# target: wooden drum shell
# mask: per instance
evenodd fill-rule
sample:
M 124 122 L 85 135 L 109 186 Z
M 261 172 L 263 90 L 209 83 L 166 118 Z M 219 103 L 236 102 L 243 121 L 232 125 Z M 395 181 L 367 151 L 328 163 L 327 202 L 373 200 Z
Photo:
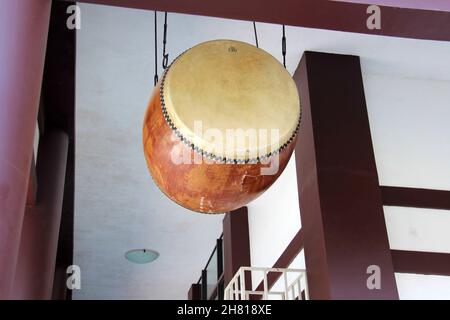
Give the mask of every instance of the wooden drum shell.
M 203 156 L 200 164 L 194 162 L 177 164 L 172 161 L 172 152 L 186 152 L 194 155 L 194 151 L 174 136 L 172 130 L 167 123 L 162 112 L 160 92 L 160 82 L 155 88 L 151 97 L 144 120 L 143 133 L 143 143 L 146 160 L 153 179 L 162 192 L 178 204 L 188 209 L 203 213 L 224 213 L 240 208 L 256 198 L 271 186 L 284 170 L 295 147 L 296 137 L 278 155 L 279 159 L 278 170 L 274 175 L 261 175 L 261 168 L 270 166 L 266 164 L 233 164 L 213 163 Z

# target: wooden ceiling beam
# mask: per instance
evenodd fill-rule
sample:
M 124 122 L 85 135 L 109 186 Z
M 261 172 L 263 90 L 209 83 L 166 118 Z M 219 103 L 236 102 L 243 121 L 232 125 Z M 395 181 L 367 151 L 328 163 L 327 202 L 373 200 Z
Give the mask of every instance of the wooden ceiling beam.
M 444 26 L 450 26 L 450 5 L 438 0 L 433 0 L 426 6 L 415 1 L 385 0 L 373 1 L 380 4 L 381 14 L 381 29 L 369 30 L 366 23 L 369 16 L 367 12 L 368 4 L 361 0 L 348 1 L 312 0 L 288 0 L 270 1 L 249 0 L 243 1 L 239 0 L 217 1 L 191 0 L 192 1 L 177 0 L 81 0 L 77 2 L 125 7 L 130 8 L 163 11 L 226 18 L 262 22 L 281 24 L 304 27 L 378 35 L 434 40 L 450 41 L 450 28 Z M 431 10 L 426 8 L 436 8 Z

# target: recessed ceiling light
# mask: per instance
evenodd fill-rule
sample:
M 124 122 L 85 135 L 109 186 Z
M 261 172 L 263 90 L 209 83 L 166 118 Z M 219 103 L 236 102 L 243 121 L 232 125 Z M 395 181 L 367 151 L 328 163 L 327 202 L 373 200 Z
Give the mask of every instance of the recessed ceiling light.
M 159 257 L 159 253 L 156 251 L 149 249 L 132 249 L 134 250 L 127 251 L 125 254 L 125 258 L 131 262 L 139 264 L 142 264 L 149 263 L 155 260 Z

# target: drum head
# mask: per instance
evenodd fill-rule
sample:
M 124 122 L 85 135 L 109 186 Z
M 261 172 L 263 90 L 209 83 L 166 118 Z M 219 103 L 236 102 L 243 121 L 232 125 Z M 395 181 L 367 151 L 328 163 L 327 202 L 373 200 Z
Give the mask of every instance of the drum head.
M 164 116 L 176 134 L 196 150 L 217 158 L 236 159 L 247 159 L 261 158 L 278 152 L 293 140 L 298 128 L 300 113 L 300 106 L 297 88 L 291 76 L 275 58 L 263 50 L 243 42 L 228 40 L 219 40 L 202 43 L 190 49 L 178 57 L 167 70 L 161 82 L 161 99 Z

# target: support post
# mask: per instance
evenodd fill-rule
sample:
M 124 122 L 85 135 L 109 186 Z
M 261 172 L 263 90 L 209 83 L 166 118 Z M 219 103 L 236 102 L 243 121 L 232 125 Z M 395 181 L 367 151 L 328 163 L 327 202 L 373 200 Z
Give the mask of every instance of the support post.
M 201 291 L 201 284 L 195 283 L 196 284 L 192 284 L 188 292 L 188 300 L 201 300 L 202 296 Z
M 37 165 L 37 177 L 40 183 L 38 194 L 38 201 L 36 206 L 27 207 L 25 214 L 22 231 L 19 255 L 16 271 L 15 280 L 10 297 L 14 299 L 23 300 L 52 299 L 53 285 L 55 273 L 57 251 L 63 201 L 69 138 L 64 132 L 47 132 L 40 142 Z
M 250 257 L 250 244 L 249 237 L 248 214 L 247 207 L 242 207 L 225 215 L 223 222 L 223 239 L 224 261 L 224 287 L 226 287 L 241 266 L 251 266 Z M 247 276 L 246 287 L 251 288 L 251 278 Z
M 0 5 L 0 59 L 1 63 L 0 82 L 0 276 L 0 299 L 7 299 L 13 283 L 20 242 L 21 231 L 27 195 L 27 188 L 33 150 L 33 141 L 38 111 L 50 14 L 51 0 L 1 0 Z
M 294 75 L 299 90 L 302 107 L 302 120 L 296 150 L 296 162 L 300 207 L 309 293 L 311 299 L 398 299 L 398 295 L 384 217 L 382 200 L 373 150 L 364 93 L 359 57 L 312 52 L 305 52 Z M 379 267 L 380 274 L 371 273 L 369 266 Z M 380 288 L 372 288 L 368 283 L 375 283 L 380 280 Z

